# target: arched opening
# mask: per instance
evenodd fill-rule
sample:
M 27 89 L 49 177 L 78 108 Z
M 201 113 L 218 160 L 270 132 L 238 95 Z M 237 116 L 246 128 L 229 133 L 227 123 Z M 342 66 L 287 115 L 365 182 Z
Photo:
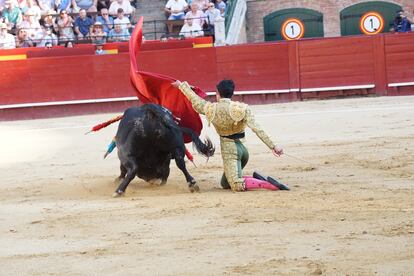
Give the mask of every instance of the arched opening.
M 373 1 L 371 2 L 366 2 L 353 5 L 346 8 L 341 11 L 340 14 L 341 34 L 342 36 L 363 34 L 360 25 L 361 18 L 369 12 L 373 12 L 379 14 L 383 19 L 383 24 L 384 26 L 381 32 L 388 32 L 391 27 L 397 11 L 401 10 L 401 6 L 393 3 L 378 1 Z
M 323 14 L 317 11 L 309 9 L 295 8 L 290 9 L 286 9 L 277 11 L 270 14 L 264 17 L 263 21 L 264 23 L 265 41 L 285 40 L 287 38 L 282 35 L 282 28 L 288 19 L 297 19 L 303 23 L 304 31 L 302 37 L 324 37 L 323 22 Z M 294 26 L 288 26 L 290 31 L 294 32 L 295 30 Z M 295 31 L 299 32 L 302 30 L 297 30 Z

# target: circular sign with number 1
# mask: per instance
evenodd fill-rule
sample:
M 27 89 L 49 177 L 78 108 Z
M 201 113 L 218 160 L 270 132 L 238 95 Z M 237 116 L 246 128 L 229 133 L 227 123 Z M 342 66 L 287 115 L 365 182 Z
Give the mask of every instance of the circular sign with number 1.
M 304 25 L 299 19 L 294 18 L 290 18 L 286 20 L 285 20 L 283 24 L 282 23 L 281 31 L 282 37 L 287 40 L 293 40 L 298 39 L 303 37 L 304 35 L 305 30 Z
M 372 35 L 380 33 L 383 30 L 384 26 L 384 20 L 382 16 L 379 13 L 375 12 L 368 12 L 363 15 L 360 20 L 360 28 L 363 34 Z

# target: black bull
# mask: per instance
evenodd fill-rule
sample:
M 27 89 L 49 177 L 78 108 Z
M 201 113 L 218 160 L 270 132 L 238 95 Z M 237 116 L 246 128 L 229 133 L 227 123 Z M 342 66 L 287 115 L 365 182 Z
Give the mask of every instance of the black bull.
M 190 191 L 196 191 L 199 189 L 194 179 L 188 172 L 184 161 L 185 149 L 183 137 L 183 133 L 190 135 L 193 142 L 198 152 L 208 157 L 214 154 L 215 149 L 210 140 L 206 139 L 203 143 L 195 132 L 190 129 L 179 127 L 171 114 L 167 109 L 155 104 L 146 104 L 140 107 L 133 107 L 126 110 L 122 119 L 119 124 L 118 130 L 115 138 L 118 151 L 118 156 L 121 163 L 120 167 L 121 173 L 119 179 L 122 180 L 114 195 L 115 196 L 122 195 L 131 181 L 137 176 L 145 181 L 153 183 L 165 184 L 170 172 L 170 160 L 175 159 L 177 166 L 184 174 Z

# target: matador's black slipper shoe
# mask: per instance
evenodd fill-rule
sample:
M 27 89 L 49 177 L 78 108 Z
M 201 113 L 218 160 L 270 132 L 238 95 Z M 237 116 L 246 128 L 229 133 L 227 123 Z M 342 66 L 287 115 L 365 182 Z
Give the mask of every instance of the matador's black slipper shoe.
M 269 176 L 266 176 L 260 173 L 255 171 L 254 173 L 253 171 L 253 178 L 255 178 L 261 180 L 267 181 L 278 188 L 280 190 L 290 190 L 290 188 L 286 185 L 281 183 L 275 179 Z

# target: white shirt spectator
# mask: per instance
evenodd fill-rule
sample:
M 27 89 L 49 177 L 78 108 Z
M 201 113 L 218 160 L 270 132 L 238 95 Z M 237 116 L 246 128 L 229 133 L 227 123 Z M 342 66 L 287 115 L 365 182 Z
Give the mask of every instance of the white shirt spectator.
M 213 3 L 211 3 L 212 7 L 209 6 L 208 10 L 205 13 L 205 15 L 207 19 L 207 23 L 213 26 L 216 19 L 216 18 L 221 17 L 221 15 L 220 10 L 219 10 L 215 8 Z
M 38 2 L 39 6 L 42 11 L 43 14 L 45 14 L 50 10 L 54 10 L 55 8 L 55 0 L 38 0 Z
M 43 36 L 37 44 L 36 47 L 45 47 L 47 43 L 53 44 L 52 45 L 52 46 L 56 46 L 58 43 L 58 39 L 56 35 L 52 33 L 48 33 L 44 36 Z
M 16 48 L 15 37 L 11 34 L 7 32 L 7 25 L 4 23 L 0 23 L 0 29 L 1 27 L 0 34 L 0 49 L 12 49 Z
M 219 9 L 222 15 L 222 17 L 223 17 L 226 11 L 226 3 L 221 0 L 217 0 L 215 5 L 217 9 Z
M 117 16 L 117 12 L 119 8 L 122 8 L 124 12 L 126 15 L 130 15 L 134 10 L 134 8 L 133 8 L 128 0 L 117 0 L 113 2 L 112 2 L 109 9 L 109 14 L 115 17 Z
M 193 21 L 193 25 L 196 25 L 203 26 L 206 18 L 205 14 L 201 10 L 197 10 L 195 14 L 191 9 L 187 14 L 186 13 L 185 19 L 192 19 Z
M 5 0 L 0 0 L 0 13 L 5 7 Z
M 130 21 L 125 15 L 122 19 L 118 18 L 114 19 L 114 24 L 118 24 L 120 25 L 122 29 L 128 29 L 128 25 L 130 24 Z
M 193 4 L 194 3 L 198 5 L 198 9 L 203 11 L 203 10 L 207 9 L 207 8 L 209 1 L 207 0 L 193 0 L 191 3 Z
M 34 14 L 36 21 L 40 21 L 41 17 L 41 10 L 39 6 L 33 6 L 29 8 L 28 8 L 27 12 L 29 12 L 33 14 Z
M 42 34 L 43 32 L 40 23 L 34 19 L 34 15 L 33 14 L 29 14 L 28 16 L 27 14 L 28 19 L 21 22 L 22 23 L 17 26 L 20 28 L 22 28 L 26 30 L 28 38 L 33 40 L 39 38 Z
M 177 15 L 181 13 L 184 13 L 184 11 L 188 6 L 187 2 L 184 0 L 169 0 L 164 8 L 171 9 L 171 14 L 173 15 Z M 180 12 L 175 12 L 175 11 L 179 11 Z
M 187 20 L 185 24 L 183 26 L 181 30 L 179 35 L 183 36 L 186 38 L 192 38 L 202 36 L 204 35 L 204 31 L 203 33 L 201 26 L 197 24 L 192 22 L 192 20 Z

